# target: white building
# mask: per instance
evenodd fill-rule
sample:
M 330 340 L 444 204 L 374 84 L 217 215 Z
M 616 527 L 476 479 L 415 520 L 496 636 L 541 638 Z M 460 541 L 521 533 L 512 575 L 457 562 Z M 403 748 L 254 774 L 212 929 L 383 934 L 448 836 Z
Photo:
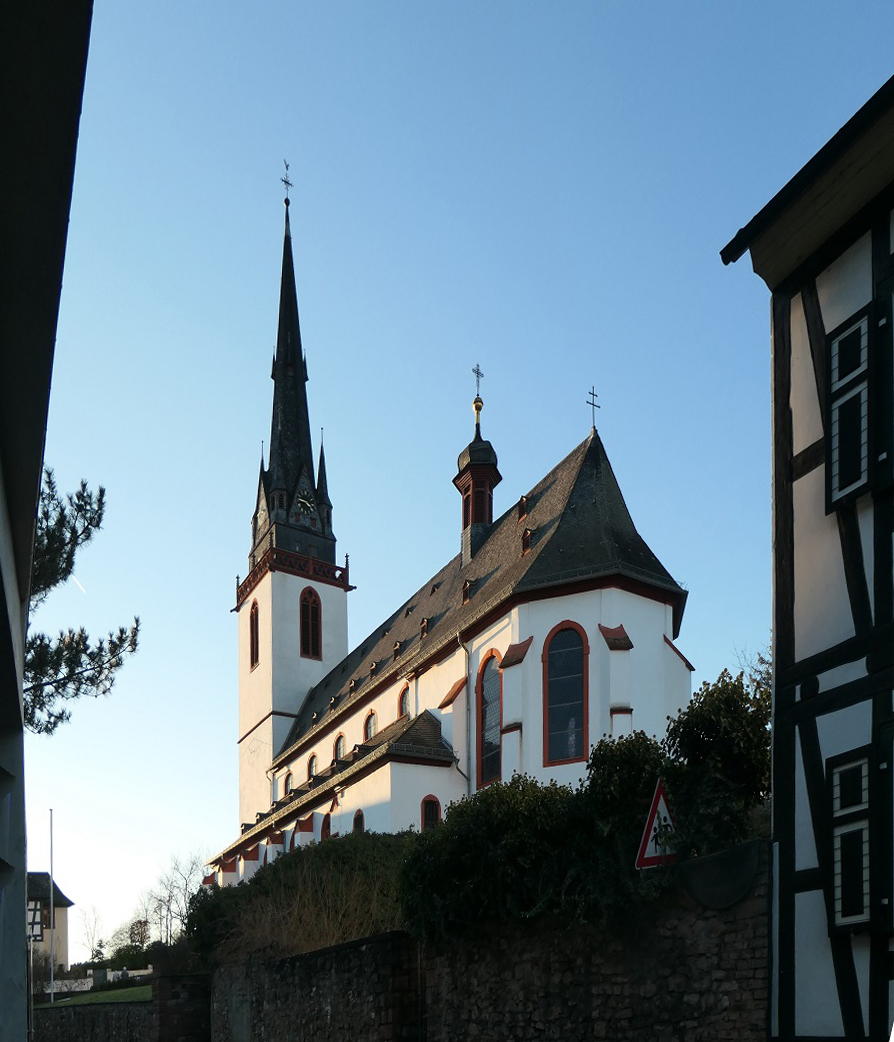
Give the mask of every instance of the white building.
M 727 264 L 750 251 L 753 267 L 771 289 L 774 404 L 773 839 L 774 852 L 770 1036 L 775 1039 L 889 1039 L 894 1015 L 894 855 L 891 848 L 894 805 L 894 565 L 894 432 L 892 343 L 894 279 L 894 81 L 893 77 L 726 246 L 720 255 Z
M 68 910 L 74 903 L 66 897 L 55 883 L 52 883 L 48 872 L 27 872 L 27 896 L 28 934 L 33 955 L 54 959 L 54 969 L 69 970 L 68 919 Z
M 359 646 L 349 651 L 347 640 L 348 567 L 337 564 L 323 451 L 315 474 L 305 389 L 306 369 L 300 334 L 287 209 L 269 466 L 260 468 L 248 578 L 238 584 L 240 837 L 215 858 L 208 881 L 237 882 L 280 851 L 354 829 L 390 831 L 436 824 L 449 803 L 516 772 L 572 784 L 584 777 L 590 747 L 604 734 L 621 735 L 637 728 L 661 736 L 667 719 L 689 699 L 691 667 L 675 645 L 687 596 L 645 544 L 633 524 L 596 429 L 532 489 L 515 491 L 508 510 L 493 519 L 494 489 L 501 480 L 494 448 L 481 434 L 482 399 L 476 397 L 473 439 L 460 453 L 455 477 L 461 552 L 390 613 Z

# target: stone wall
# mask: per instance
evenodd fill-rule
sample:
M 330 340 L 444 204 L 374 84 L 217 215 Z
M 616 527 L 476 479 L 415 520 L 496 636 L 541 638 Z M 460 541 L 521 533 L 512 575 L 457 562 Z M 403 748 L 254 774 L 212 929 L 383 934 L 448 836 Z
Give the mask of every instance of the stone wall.
M 243 964 L 224 967 L 215 972 L 212 991 L 212 1038 L 217 1042 L 323 1042 L 393 1042 L 419 1039 L 419 1005 L 423 996 L 419 981 L 419 953 L 417 945 L 405 934 L 394 932 L 270 963 L 255 959 Z
M 35 1007 L 34 1012 L 34 1042 L 149 1042 L 156 1038 L 155 1004 L 148 1002 L 111 1002 L 74 1006 L 56 1005 Z
M 210 981 L 207 975 L 156 976 L 152 982 L 152 1000 L 137 1002 L 100 1002 L 82 1005 L 67 1005 L 63 1002 L 34 1008 L 34 1042 L 210 1042 Z
M 216 970 L 212 990 L 212 1037 L 215 1042 L 377 1042 L 406 1039 L 449 1042 L 472 1037 L 493 1042 L 584 1038 L 662 1042 L 764 1042 L 767 1029 L 767 856 L 756 844 L 699 861 L 694 878 L 666 900 L 648 926 L 620 937 L 608 937 L 587 926 L 492 931 L 471 942 L 438 948 L 418 946 L 405 934 L 393 933 L 272 963 L 257 960 Z

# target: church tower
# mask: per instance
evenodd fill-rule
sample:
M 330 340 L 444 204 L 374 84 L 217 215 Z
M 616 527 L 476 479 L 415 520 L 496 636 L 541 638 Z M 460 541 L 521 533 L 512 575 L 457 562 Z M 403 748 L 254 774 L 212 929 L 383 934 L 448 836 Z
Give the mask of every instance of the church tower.
M 347 653 L 347 615 L 348 567 L 335 565 L 335 541 L 322 445 L 315 478 L 306 390 L 307 366 L 301 340 L 289 217 L 289 198 L 285 199 L 285 227 L 277 339 L 272 371 L 274 390 L 268 466 L 261 458 L 247 578 L 237 584 L 236 606 L 239 637 L 239 760 L 240 822 L 253 824 L 257 814 L 270 809 L 271 791 L 267 768 L 281 748 L 310 688 L 324 677 Z

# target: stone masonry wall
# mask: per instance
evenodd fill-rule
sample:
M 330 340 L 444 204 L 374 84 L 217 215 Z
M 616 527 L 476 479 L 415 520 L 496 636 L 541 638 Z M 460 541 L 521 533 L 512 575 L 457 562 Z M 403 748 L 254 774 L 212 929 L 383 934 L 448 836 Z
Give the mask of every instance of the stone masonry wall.
M 67 1006 L 63 1003 L 36 1007 L 34 1011 L 34 1042 L 210 1042 L 210 982 L 208 974 L 159 976 L 152 980 L 152 1001 L 132 1002 L 100 1002 L 93 1004 Z
M 417 945 L 405 934 L 393 932 L 365 940 L 344 944 L 269 964 L 259 960 L 222 968 L 214 973 L 212 992 L 212 1038 L 218 1042 L 363 1042 L 393 1042 L 420 1038 L 418 1008 L 422 996 L 418 978 L 419 956 Z
M 451 1042 L 468 1038 L 488 1042 L 564 1039 L 649 1040 L 653 1042 L 764 1042 L 767 1028 L 767 858 L 763 852 L 757 873 L 734 905 L 720 909 L 705 908 L 682 889 L 670 897 L 649 926 L 622 937 L 608 938 L 588 926 L 492 931 L 470 943 L 425 949 L 401 933 L 392 933 L 272 963 L 257 960 L 216 970 L 212 988 L 212 1042 L 396 1042 L 403 1039 L 430 1042 Z
M 479 1040 L 591 1039 L 705 1042 L 764 1042 L 767 1028 L 767 908 L 765 886 L 730 910 L 708 911 L 680 895 L 651 928 L 624 938 L 607 940 L 588 927 L 530 932 L 523 939 L 506 933 L 438 953 L 428 952 L 425 962 L 427 1042 L 445 1042 L 474 1035 Z
M 156 1036 L 155 1008 L 152 1002 L 118 1003 L 111 1002 L 67 1007 L 61 1004 L 52 1007 L 42 1006 L 34 1008 L 34 1042 L 116 1042 L 151 1042 Z

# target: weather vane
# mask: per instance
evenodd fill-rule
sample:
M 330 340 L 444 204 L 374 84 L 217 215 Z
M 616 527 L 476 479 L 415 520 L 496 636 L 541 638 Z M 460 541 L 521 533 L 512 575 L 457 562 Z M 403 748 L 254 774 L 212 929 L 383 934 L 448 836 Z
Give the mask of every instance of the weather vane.
M 476 396 L 480 396 L 480 381 L 484 376 L 483 370 L 482 372 L 477 362 L 472 371 L 476 378 Z
M 595 409 L 602 407 L 596 402 L 597 395 L 595 391 L 595 387 L 593 384 L 589 393 L 587 404 L 591 406 L 592 421 L 592 425 L 595 429 Z
M 283 160 L 285 169 L 285 176 L 281 180 L 285 187 L 286 191 L 286 198 L 288 201 L 289 195 L 289 191 L 293 184 L 289 178 L 289 167 L 290 165 L 287 161 Z

